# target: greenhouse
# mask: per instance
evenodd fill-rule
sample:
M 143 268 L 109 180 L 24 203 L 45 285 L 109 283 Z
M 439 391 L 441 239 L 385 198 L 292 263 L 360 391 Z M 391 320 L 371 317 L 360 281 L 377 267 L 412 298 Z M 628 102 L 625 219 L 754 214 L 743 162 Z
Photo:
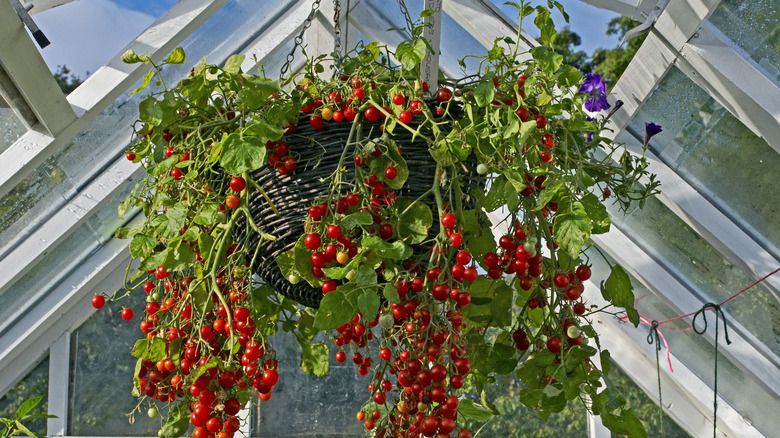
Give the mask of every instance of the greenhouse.
M 590 437 L 774 437 L 780 429 L 780 59 L 780 2 L 776 0 L 162 0 L 0 0 L 0 434 L 45 437 Z

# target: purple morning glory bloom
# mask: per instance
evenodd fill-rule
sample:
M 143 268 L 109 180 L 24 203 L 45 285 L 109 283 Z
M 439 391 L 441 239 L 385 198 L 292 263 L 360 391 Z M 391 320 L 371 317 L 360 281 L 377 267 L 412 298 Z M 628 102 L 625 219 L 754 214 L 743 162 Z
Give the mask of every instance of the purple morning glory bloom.
M 588 73 L 586 79 L 579 89 L 579 92 L 587 93 L 590 97 L 585 101 L 584 106 L 587 111 L 594 112 L 598 112 L 611 107 L 606 98 L 606 83 L 604 82 L 599 74 Z
M 662 132 L 662 127 L 653 123 L 645 123 L 646 128 L 645 133 L 644 143 L 644 147 L 646 147 L 650 138 L 655 135 L 661 132 Z
M 618 109 L 622 107 L 623 103 L 624 104 L 622 100 L 617 100 L 615 103 L 614 107 L 608 114 L 605 119 L 605 121 L 609 120 L 612 116 Z

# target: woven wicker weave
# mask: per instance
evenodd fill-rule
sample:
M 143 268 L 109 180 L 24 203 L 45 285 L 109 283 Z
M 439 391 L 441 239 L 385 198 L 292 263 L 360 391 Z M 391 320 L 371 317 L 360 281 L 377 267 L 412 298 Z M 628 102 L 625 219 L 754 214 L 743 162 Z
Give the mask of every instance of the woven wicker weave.
M 276 240 L 263 242 L 255 265 L 257 274 L 284 296 L 293 299 L 306 306 L 318 308 L 323 292 L 318 288 L 312 288 L 305 280 L 293 285 L 284 277 L 275 260 L 278 255 L 293 248 L 304 231 L 304 224 L 310 206 L 319 200 L 328 187 L 319 180 L 323 178 L 328 179 L 336 169 L 352 125 L 347 122 L 326 122 L 323 130 L 316 130 L 309 124 L 309 115 L 302 115 L 294 133 L 283 140 L 288 144 L 290 154 L 298 156 L 298 167 L 283 176 L 270 166 L 264 166 L 250 175 L 265 191 L 278 211 L 278 216 L 262 195 L 256 191 L 250 201 L 250 209 L 257 225 L 263 231 L 276 236 Z M 417 199 L 430 188 L 437 164 L 430 155 L 426 141 L 419 139 L 412 141 L 412 134 L 401 127 L 396 127 L 392 139 L 401 147 L 410 172 L 407 182 L 402 189 L 397 191 L 399 197 Z M 363 122 L 363 134 L 377 137 L 379 133 L 379 122 L 371 123 Z M 342 179 L 348 181 L 354 178 L 354 166 L 351 160 L 346 165 L 347 173 Z M 253 254 L 257 243 L 254 239 L 248 249 L 248 254 Z M 438 233 L 438 223 L 434 220 L 434 228 L 429 232 Z M 433 207 L 433 200 L 431 195 L 425 202 Z M 238 230 L 245 230 L 244 226 L 237 226 Z M 236 237 L 240 242 L 242 231 Z

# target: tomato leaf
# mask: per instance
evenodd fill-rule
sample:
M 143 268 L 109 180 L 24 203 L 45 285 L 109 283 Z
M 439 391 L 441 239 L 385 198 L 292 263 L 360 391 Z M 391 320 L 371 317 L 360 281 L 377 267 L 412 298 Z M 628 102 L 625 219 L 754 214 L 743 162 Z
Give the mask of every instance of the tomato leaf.
M 597 196 L 591 193 L 587 193 L 582 199 L 581 201 L 584 208 L 593 225 L 592 234 L 602 234 L 608 232 L 611 224 L 611 218 L 604 204 L 600 202 Z
M 182 203 L 178 203 L 171 208 L 161 217 L 161 221 L 156 228 L 157 233 L 166 238 L 172 238 L 180 235 L 182 227 L 184 227 L 188 211 L 187 207 Z
M 179 239 L 174 245 L 169 247 L 167 253 L 164 265 L 168 271 L 182 271 L 192 267 L 195 263 L 197 257 L 191 246 L 183 240 Z
M 351 320 L 357 312 L 357 308 L 354 285 L 345 284 L 325 295 L 321 301 L 315 317 L 314 327 L 320 330 L 329 330 L 334 329 Z
M 133 258 L 140 258 L 149 256 L 154 250 L 158 243 L 157 239 L 151 236 L 144 234 L 136 234 L 133 238 L 129 245 L 130 253 Z
M 461 399 L 457 409 L 458 413 L 462 414 L 464 417 L 473 419 L 479 422 L 484 422 L 489 420 L 495 416 L 491 411 L 467 398 Z
M 189 425 L 190 416 L 188 411 L 186 409 L 187 403 L 178 403 L 173 405 L 168 412 L 168 416 L 165 423 L 160 430 L 161 436 L 181 436 L 186 432 Z
M 592 224 L 581 202 L 573 202 L 568 212 L 560 213 L 556 216 L 553 229 L 554 239 L 561 249 L 567 252 L 572 258 L 576 258 L 582 250 L 583 246 L 590 236 Z
M 366 236 L 361 239 L 361 245 L 374 251 L 379 257 L 388 258 L 395 260 L 403 260 L 409 258 L 412 253 L 412 248 L 401 241 L 396 241 L 391 244 L 377 236 Z
M 634 307 L 634 299 L 633 288 L 628 275 L 620 265 L 613 265 L 609 276 L 606 281 L 601 284 L 602 297 L 615 306 L 625 308 L 630 321 L 637 327 L 639 323 L 639 315 L 637 311 Z
M 292 251 L 288 251 L 282 253 L 276 257 L 276 261 L 277 265 L 285 278 L 292 284 L 296 284 L 300 281 L 300 277 L 297 272 L 295 268 L 295 259 Z
M 323 342 L 315 343 L 311 343 L 299 338 L 298 339 L 302 349 L 301 358 L 301 367 L 304 372 L 320 377 L 329 375 L 329 351 L 327 345 Z
M 513 289 L 508 285 L 500 280 L 495 282 L 495 287 L 491 289 L 492 299 L 490 306 L 491 314 L 495 322 L 495 326 L 506 326 L 511 325 L 512 321 L 511 311 L 512 307 Z
M 355 228 L 356 226 L 361 225 L 369 226 L 369 225 L 373 224 L 373 219 L 370 213 L 366 211 L 355 212 L 344 217 L 339 223 L 343 230 L 349 231 Z
M 400 304 L 400 297 L 396 288 L 390 284 L 386 284 L 383 290 L 383 296 L 387 299 L 389 303 L 396 304 Z
M 239 54 L 233 54 L 226 60 L 223 67 L 223 71 L 233 74 L 238 74 L 241 70 L 241 66 L 246 57 L 245 55 Z
M 158 125 L 162 122 L 163 110 L 158 101 L 153 96 L 149 96 L 139 104 L 139 118 L 150 125 Z M 150 73 L 145 76 L 145 84 L 148 77 L 150 81 L 153 74 L 153 70 Z M 141 91 L 142 88 L 140 88 L 133 92 Z
M 162 265 L 164 261 L 167 254 L 167 250 L 163 250 L 152 255 L 144 259 L 141 263 L 139 267 L 139 271 L 148 271 L 156 268 Z
M 357 302 L 358 308 L 362 313 L 364 318 L 369 321 L 373 320 L 377 316 L 380 304 L 379 297 L 375 288 L 363 288 L 357 297 Z
M 496 246 L 494 237 L 490 228 L 490 224 L 484 213 L 480 210 L 467 210 L 462 212 L 461 216 L 463 220 L 463 236 L 474 259 L 481 264 L 485 254 L 494 250 Z
M 220 165 L 227 171 L 235 174 L 239 174 L 260 168 L 264 163 L 267 149 L 263 140 L 259 137 L 250 136 L 242 137 L 238 133 L 233 133 L 224 137 L 221 142 L 221 146 L 222 152 L 220 160 Z
M 474 92 L 474 97 L 476 102 L 479 107 L 485 107 L 489 105 L 493 100 L 495 96 L 495 87 L 492 82 L 486 81 L 482 81 L 476 88 Z
M 37 406 L 43 397 L 42 395 L 27 400 L 20 405 L 16 412 L 15 417 L 17 421 L 21 419 L 36 406 Z
M 428 231 L 431 226 L 433 221 L 433 217 L 431 209 L 425 203 L 418 201 L 414 201 L 404 198 L 398 198 L 395 205 L 398 213 L 398 225 L 397 229 L 399 237 L 407 244 L 416 244 L 425 240 L 428 236 Z

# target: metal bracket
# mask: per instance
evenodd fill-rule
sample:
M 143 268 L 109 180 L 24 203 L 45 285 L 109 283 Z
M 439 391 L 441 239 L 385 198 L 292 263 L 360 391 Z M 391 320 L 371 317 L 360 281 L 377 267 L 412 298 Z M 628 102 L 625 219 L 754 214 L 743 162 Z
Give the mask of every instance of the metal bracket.
M 21 20 L 26 26 L 29 29 L 40 48 L 44 48 L 51 43 L 48 39 L 32 19 L 29 13 L 33 6 L 32 4 L 27 8 L 24 7 L 19 0 L 8 0 Z
M 629 30 L 623 37 L 620 42 L 619 46 L 623 46 L 628 40 L 632 38 L 648 32 L 663 11 L 670 0 L 659 0 L 654 9 L 650 13 L 642 24 Z

